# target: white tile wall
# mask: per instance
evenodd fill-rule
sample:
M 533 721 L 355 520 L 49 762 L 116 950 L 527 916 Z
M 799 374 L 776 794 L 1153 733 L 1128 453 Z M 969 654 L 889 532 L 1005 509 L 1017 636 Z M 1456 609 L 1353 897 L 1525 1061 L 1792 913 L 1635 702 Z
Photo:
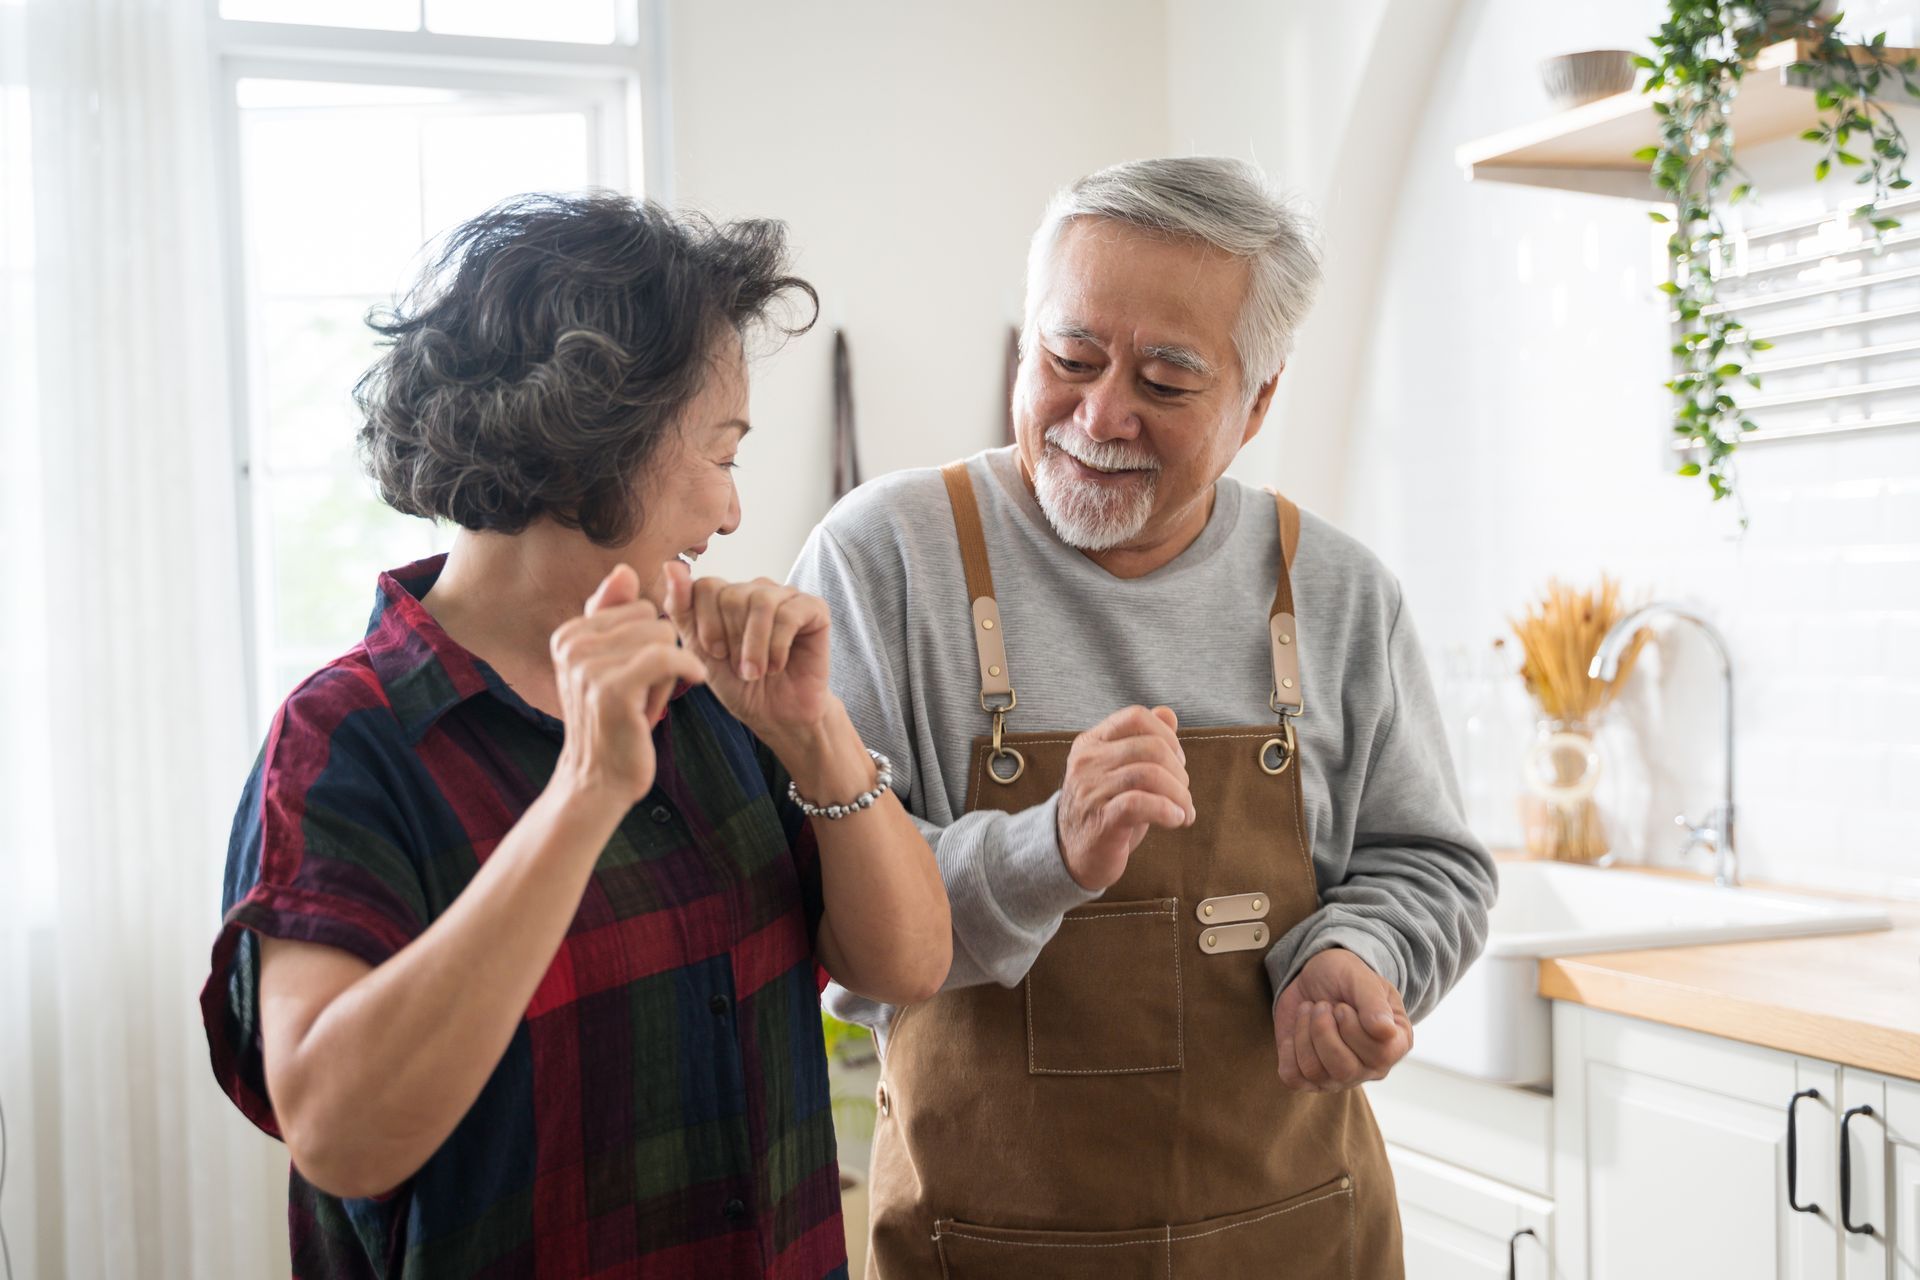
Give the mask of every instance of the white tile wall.
M 1742 538 L 1731 503 L 1710 504 L 1703 484 L 1670 477 L 1665 456 L 1667 335 L 1656 293 L 1661 250 L 1638 207 L 1597 197 L 1463 182 L 1451 159 L 1454 145 L 1544 112 L 1546 104 L 1513 76 L 1472 73 L 1475 67 L 1520 66 L 1566 48 L 1560 7 L 1494 0 L 1464 11 L 1448 60 L 1464 72 L 1439 84 L 1409 165 L 1356 422 L 1345 522 L 1401 572 L 1424 639 L 1434 654 L 1483 645 L 1551 574 L 1586 582 L 1605 569 L 1650 596 L 1688 601 L 1714 617 L 1734 647 L 1742 851 L 1748 877 L 1920 895 L 1920 429 L 1752 446 L 1744 453 L 1740 480 L 1751 525 Z M 1671 863 L 1676 809 L 1701 817 L 1719 791 L 1718 675 L 1697 641 L 1678 632 L 1647 664 L 1631 724 L 1656 784 L 1632 816 L 1631 856 Z M 1808 183 L 1808 159 L 1791 143 L 1764 148 L 1753 160 L 1774 221 L 1853 194 Z M 1607 43 L 1637 45 L 1652 21 L 1628 11 Z M 1919 1 L 1878 5 L 1866 20 L 1905 22 L 1920 11 Z

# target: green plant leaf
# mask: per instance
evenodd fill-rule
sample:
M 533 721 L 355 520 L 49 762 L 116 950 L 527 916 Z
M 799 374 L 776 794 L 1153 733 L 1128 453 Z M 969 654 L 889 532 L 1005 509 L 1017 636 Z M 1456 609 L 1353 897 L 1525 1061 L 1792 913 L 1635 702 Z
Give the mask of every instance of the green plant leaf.
M 1690 462 L 1685 464 L 1678 469 L 1679 476 L 1689 477 L 1698 476 L 1701 472 L 1702 468 L 1698 463 Z
M 1857 155 L 1844 151 L 1836 151 L 1835 155 L 1842 165 L 1853 166 L 1863 165 L 1864 161 Z
M 1764 351 L 1774 349 L 1775 344 L 1769 341 L 1761 339 L 1753 339 L 1748 344 L 1751 349 L 1757 351 Z
M 1657 223 L 1666 224 L 1671 221 L 1668 216 L 1661 212 L 1656 210 L 1648 210 L 1648 216 L 1650 220 Z
M 1831 167 L 1828 161 L 1823 158 L 1816 163 L 1814 171 L 1816 181 L 1824 180 L 1829 174 Z
M 1659 147 L 1649 146 L 1633 151 L 1631 158 L 1640 162 L 1652 162 L 1659 157 L 1660 151 Z
M 1657 286 L 1658 290 L 1671 296 L 1680 293 L 1680 286 L 1671 281 L 1666 281 Z
M 1631 61 L 1633 66 L 1644 69 L 1651 70 L 1657 69 L 1657 64 L 1651 59 L 1643 55 L 1634 55 Z

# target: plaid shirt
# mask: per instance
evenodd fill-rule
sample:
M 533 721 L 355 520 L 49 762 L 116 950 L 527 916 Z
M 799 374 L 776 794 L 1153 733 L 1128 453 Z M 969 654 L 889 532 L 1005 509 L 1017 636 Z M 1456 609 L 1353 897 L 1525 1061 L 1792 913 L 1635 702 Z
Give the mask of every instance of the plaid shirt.
M 812 943 L 823 909 L 812 828 L 785 797 L 786 774 L 763 746 L 702 687 L 677 695 L 656 733 L 658 779 L 605 847 L 570 930 L 498 1066 L 455 1131 L 410 1180 L 379 1199 L 340 1200 L 292 1173 L 289 1215 L 296 1277 L 844 1277 L 846 1258 Z M 562 723 L 533 708 L 442 631 L 420 603 L 445 561 L 441 556 L 384 575 L 365 642 L 303 683 L 280 709 L 242 797 L 228 856 L 223 921 L 201 1003 L 216 1078 L 242 1112 L 270 1135 L 280 1136 L 264 1081 L 258 999 L 259 935 L 324 943 L 378 966 L 443 914 L 546 784 L 562 749 Z

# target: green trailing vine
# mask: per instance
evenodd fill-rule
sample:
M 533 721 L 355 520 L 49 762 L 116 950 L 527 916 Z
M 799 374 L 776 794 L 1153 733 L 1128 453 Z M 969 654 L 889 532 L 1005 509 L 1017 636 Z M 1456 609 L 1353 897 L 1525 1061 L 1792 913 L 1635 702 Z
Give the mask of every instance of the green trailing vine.
M 1651 73 L 1642 89 L 1653 96 L 1662 142 L 1634 156 L 1650 163 L 1654 182 L 1674 203 L 1674 215 L 1654 211 L 1648 216 L 1674 228 L 1666 243 L 1673 273 L 1659 288 L 1670 296 L 1680 324 L 1676 376 L 1665 384 L 1676 400 L 1672 431 L 1689 447 L 1680 475 L 1705 477 L 1716 501 L 1733 494 L 1731 462 L 1741 436 L 1756 425 L 1742 416 L 1734 389 L 1741 382 L 1759 388 L 1753 355 L 1770 347 L 1716 305 L 1716 280 L 1729 252 L 1721 212 L 1751 194 L 1752 182 L 1735 159 L 1730 112 L 1744 72 L 1761 49 L 1794 37 L 1804 42 L 1800 59 L 1790 68 L 1812 91 L 1820 122 L 1800 136 L 1821 149 L 1813 167 L 1816 181 L 1839 169 L 1858 169 L 1857 184 L 1871 187 L 1871 196 L 1854 210 L 1878 236 L 1901 225 L 1897 219 L 1876 213 L 1876 204 L 1910 185 L 1903 171 L 1908 143 L 1892 115 L 1879 101 L 1883 84 L 1920 99 L 1920 67 L 1911 55 L 1895 59 L 1884 52 L 1885 32 L 1863 45 L 1841 41 L 1836 29 L 1844 14 L 1821 14 L 1821 0 L 1787 0 L 1760 4 L 1705 0 L 1670 0 L 1668 19 L 1653 37 L 1653 56 L 1634 59 Z

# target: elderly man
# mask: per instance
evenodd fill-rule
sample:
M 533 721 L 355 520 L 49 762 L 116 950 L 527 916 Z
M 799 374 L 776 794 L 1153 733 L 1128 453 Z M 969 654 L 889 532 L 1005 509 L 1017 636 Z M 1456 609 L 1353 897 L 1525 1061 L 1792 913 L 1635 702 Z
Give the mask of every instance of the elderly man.
M 1495 886 L 1491 861 L 1464 824 L 1433 693 L 1397 580 L 1358 542 L 1289 503 L 1222 475 L 1260 428 L 1319 273 L 1312 237 L 1249 165 L 1199 157 L 1126 163 L 1089 176 L 1055 197 L 1032 243 L 1021 366 L 1013 399 L 1017 444 L 935 471 L 895 473 L 850 495 L 809 539 L 793 578 L 832 606 L 835 680 L 865 740 L 892 756 L 903 797 L 935 850 L 952 905 L 955 962 L 943 992 L 911 1007 L 880 1006 L 830 987 L 830 1008 L 876 1029 L 885 1061 L 873 1166 L 870 1277 L 1399 1277 L 1403 1266 L 1392 1178 L 1360 1082 L 1381 1078 L 1410 1048 L 1413 1028 L 1479 951 Z

